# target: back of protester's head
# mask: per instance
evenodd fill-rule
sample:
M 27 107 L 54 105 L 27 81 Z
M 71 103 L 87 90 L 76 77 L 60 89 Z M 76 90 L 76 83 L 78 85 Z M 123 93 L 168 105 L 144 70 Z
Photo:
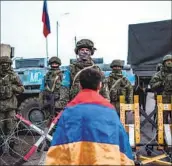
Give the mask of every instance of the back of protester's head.
M 83 90 L 84 89 L 99 90 L 101 87 L 102 76 L 101 72 L 97 71 L 96 69 L 90 68 L 89 69 L 83 70 L 80 74 L 79 76 L 80 84 Z

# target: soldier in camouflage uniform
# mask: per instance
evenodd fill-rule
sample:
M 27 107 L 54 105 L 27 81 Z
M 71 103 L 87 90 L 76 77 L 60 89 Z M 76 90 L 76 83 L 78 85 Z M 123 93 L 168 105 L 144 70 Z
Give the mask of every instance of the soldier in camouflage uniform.
M 94 63 L 91 57 L 96 49 L 95 47 L 94 49 L 94 44 L 91 40 L 87 39 L 83 39 L 79 41 L 76 44 L 75 52 L 79 57 L 77 60 L 77 61 L 70 65 L 70 76 L 69 93 L 69 100 L 71 100 L 77 95 L 80 90 L 79 81 L 79 74 L 84 70 L 90 68 L 94 68 L 101 72 L 102 72 L 100 68 L 96 65 Z M 103 81 L 102 89 L 101 87 L 100 93 L 102 96 L 109 100 L 109 93 L 107 83 L 105 79 Z
M 120 113 L 120 95 L 124 95 L 125 97 L 126 103 L 131 104 L 133 103 L 133 88 L 131 84 L 127 78 L 122 75 L 122 72 L 123 64 L 121 60 L 113 60 L 110 66 L 112 68 L 112 72 L 110 74 L 108 78 L 108 87 L 110 91 L 110 100 L 112 104 L 116 107 L 118 114 Z
M 50 69 L 47 73 L 43 80 L 43 82 L 41 86 L 41 91 L 39 95 L 40 100 L 42 107 L 46 109 L 47 108 L 46 114 L 47 118 L 50 115 L 54 116 L 56 110 L 57 112 L 64 108 L 64 107 L 67 103 L 67 101 L 66 100 L 62 100 L 64 99 L 63 95 L 66 93 L 61 85 L 63 74 L 59 67 L 60 67 L 61 63 L 61 60 L 57 57 L 51 57 L 49 61 Z
M 5 133 L 5 136 L 9 137 L 12 131 L 14 131 L 14 129 L 16 126 L 15 116 L 16 114 L 17 104 L 18 104 L 16 96 L 24 92 L 24 87 L 21 82 L 18 76 L 12 69 L 11 67 L 12 63 L 11 59 L 7 56 L 3 56 L 1 57 L 0 58 L 0 102 L 0 135 L 1 139 L 2 139 L 5 140 L 4 135 Z M 13 148 L 14 144 L 14 140 L 11 139 L 10 142 L 9 147 L 10 145 L 10 149 Z M 2 140 L 0 141 L 2 144 Z
M 160 71 L 155 74 L 152 78 L 150 82 L 150 85 L 153 91 L 160 95 L 163 95 L 163 103 L 171 103 L 172 87 L 172 54 L 171 54 L 164 56 L 162 66 Z M 165 112 L 164 115 L 164 122 L 167 123 L 168 123 L 168 117 L 169 113 L 167 112 Z
M 61 63 L 61 60 L 57 57 L 51 57 L 49 61 L 50 69 L 47 73 L 44 78 L 40 89 L 41 91 L 39 95 L 39 97 L 42 109 L 45 111 L 46 119 L 50 119 L 48 121 L 53 117 L 60 111 L 65 107 L 68 101 L 66 98 L 66 94 L 68 94 L 68 92 L 61 84 L 63 78 L 63 74 L 59 67 L 60 67 Z M 47 151 L 50 145 L 50 143 L 49 141 L 45 142 L 47 143 L 45 147 L 44 148 L 45 151 Z M 53 130 L 50 134 L 52 134 Z

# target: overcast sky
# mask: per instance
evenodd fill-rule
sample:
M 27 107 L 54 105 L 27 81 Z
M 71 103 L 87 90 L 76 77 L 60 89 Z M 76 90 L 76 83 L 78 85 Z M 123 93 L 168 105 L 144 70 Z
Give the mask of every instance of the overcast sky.
M 84 38 L 88 38 L 94 41 L 97 50 L 94 57 L 103 57 L 106 63 L 110 63 L 113 59 L 118 58 L 125 60 L 127 59 L 128 41 L 128 25 L 131 24 L 164 20 L 171 19 L 171 1 L 122 1 L 47 1 L 51 28 L 51 33 L 48 37 L 48 45 L 49 57 L 57 55 L 57 44 L 56 21 L 58 20 L 60 25 L 59 30 L 59 56 L 64 64 L 68 64 L 70 58 L 75 58 L 74 49 L 74 37 L 76 34 L 78 40 Z M 20 57 L 46 57 L 46 46 L 45 39 L 42 32 L 43 30 L 42 15 L 43 1 L 5 1 L 1 2 L 1 43 L 9 44 L 15 47 L 15 56 Z M 62 15 L 67 12 L 71 13 L 68 15 Z

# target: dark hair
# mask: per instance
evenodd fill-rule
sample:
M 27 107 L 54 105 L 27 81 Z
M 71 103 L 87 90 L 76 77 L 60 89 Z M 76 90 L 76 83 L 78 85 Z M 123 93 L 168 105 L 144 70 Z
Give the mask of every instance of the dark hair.
M 80 73 L 79 77 L 80 83 L 83 89 L 88 89 L 97 90 L 98 88 L 99 83 L 102 81 L 102 76 L 101 72 L 97 71 L 96 69 L 90 68 L 85 70 L 84 70 Z

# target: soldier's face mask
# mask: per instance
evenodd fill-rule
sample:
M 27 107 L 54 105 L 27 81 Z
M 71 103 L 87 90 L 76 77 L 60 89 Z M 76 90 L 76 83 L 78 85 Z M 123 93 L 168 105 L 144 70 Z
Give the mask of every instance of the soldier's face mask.
M 2 65 L 1 63 L 2 69 L 3 72 L 7 72 L 10 68 L 10 64 L 8 63 L 3 63 Z
M 51 66 L 52 69 L 56 69 L 59 68 L 59 64 L 55 63 L 52 63 Z
M 172 68 L 172 60 L 168 60 L 165 62 L 165 66 L 171 68 Z
M 78 52 L 78 53 L 80 59 L 85 60 L 89 59 L 91 55 L 91 50 L 87 48 L 81 48 Z
M 111 69 L 116 70 L 122 70 L 122 67 L 120 66 L 115 66 Z
M 113 73 L 115 73 L 121 75 L 122 73 L 122 67 L 120 66 L 114 66 L 112 69 Z

